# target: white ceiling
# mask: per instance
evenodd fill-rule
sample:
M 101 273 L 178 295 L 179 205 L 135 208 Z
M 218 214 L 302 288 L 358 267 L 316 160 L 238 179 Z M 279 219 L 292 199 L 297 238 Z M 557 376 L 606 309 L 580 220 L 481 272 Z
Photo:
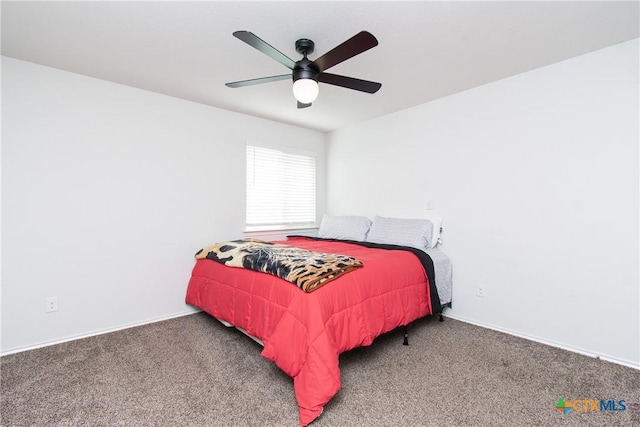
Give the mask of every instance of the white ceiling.
M 134 2 L 20 2 L 2 1 L 2 54 L 8 56 L 217 107 L 326 132 L 407 108 L 506 77 L 639 37 L 639 2 L 516 1 L 487 1 L 339 2 L 316 1 L 254 2 L 239 1 L 169 2 L 150 1 Z M 329 72 L 383 83 L 380 91 L 372 95 L 324 84 L 320 84 L 320 95 L 311 108 L 297 109 L 289 80 L 235 89 L 228 88 L 223 83 L 287 73 L 287 68 L 232 36 L 235 30 L 249 30 L 294 60 L 301 59 L 293 44 L 300 38 L 311 38 L 317 46 L 310 59 L 316 58 L 362 30 L 370 31 L 380 41 L 378 46 L 332 68 Z

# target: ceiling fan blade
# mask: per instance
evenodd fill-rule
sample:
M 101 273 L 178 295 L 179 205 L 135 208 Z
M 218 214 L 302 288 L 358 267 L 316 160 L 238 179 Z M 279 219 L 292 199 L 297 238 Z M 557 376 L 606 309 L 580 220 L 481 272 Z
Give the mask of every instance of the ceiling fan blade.
M 321 73 L 318 77 L 318 81 L 346 88 L 360 91 L 368 93 L 375 93 L 382 87 L 381 83 L 374 82 L 355 78 L 338 75 L 327 73 Z
M 320 72 L 325 70 L 378 45 L 377 39 L 370 33 L 366 31 L 362 31 L 344 42 L 322 56 L 318 58 L 313 62 L 318 68 Z
M 237 38 L 243 41 L 258 50 L 292 70 L 295 66 L 295 62 L 279 51 L 249 31 L 237 31 L 232 34 Z
M 228 87 L 235 88 L 248 86 L 265 83 L 290 79 L 292 79 L 291 74 L 287 74 L 283 75 L 279 75 L 275 76 L 258 78 L 234 82 L 224 84 Z
M 305 104 L 298 101 L 297 103 L 297 107 L 298 109 L 310 107 L 313 104 L 311 103 Z

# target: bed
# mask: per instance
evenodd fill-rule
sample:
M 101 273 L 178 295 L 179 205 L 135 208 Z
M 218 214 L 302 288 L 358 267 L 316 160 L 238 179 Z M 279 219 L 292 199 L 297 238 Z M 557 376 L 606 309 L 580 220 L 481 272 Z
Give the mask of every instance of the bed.
M 243 268 L 234 268 L 211 259 L 197 259 L 187 288 L 186 303 L 201 309 L 227 325 L 235 326 L 263 345 L 262 356 L 272 361 L 293 379 L 301 426 L 306 426 L 321 414 L 325 405 L 340 389 L 339 354 L 356 347 L 371 345 L 374 339 L 384 333 L 428 315 L 440 313 L 444 305 L 450 304 L 451 266 L 447 256 L 434 247 L 420 249 L 394 243 L 367 241 L 367 234 L 374 229 L 368 226 L 365 234 L 337 233 L 318 232 L 322 237 L 288 236 L 287 240 L 272 243 L 315 253 L 338 254 L 358 260 L 363 265 L 332 279 L 309 292 L 278 276 Z

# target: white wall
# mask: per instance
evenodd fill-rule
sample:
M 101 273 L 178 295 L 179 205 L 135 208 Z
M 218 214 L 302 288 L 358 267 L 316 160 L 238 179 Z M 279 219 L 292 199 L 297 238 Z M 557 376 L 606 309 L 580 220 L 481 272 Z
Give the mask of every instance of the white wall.
M 215 241 L 241 237 L 244 227 L 245 205 L 245 144 L 246 140 L 318 151 L 319 194 L 318 211 L 324 212 L 325 176 L 325 150 L 323 134 L 210 107 L 4 57 L 2 64 L 2 316 L 1 349 L 3 353 L 192 312 L 183 301 L 196 250 Z M 58 296 L 59 311 L 45 314 L 45 297 Z
M 638 39 L 503 80 L 332 133 L 329 137 L 327 177 L 328 212 L 347 214 L 421 216 L 431 199 L 445 218 L 442 250 L 451 257 L 454 267 L 453 309 L 449 313 L 454 317 L 589 354 L 640 367 L 639 234 L 639 152 Z M 475 297 L 477 284 L 485 285 L 486 298 Z

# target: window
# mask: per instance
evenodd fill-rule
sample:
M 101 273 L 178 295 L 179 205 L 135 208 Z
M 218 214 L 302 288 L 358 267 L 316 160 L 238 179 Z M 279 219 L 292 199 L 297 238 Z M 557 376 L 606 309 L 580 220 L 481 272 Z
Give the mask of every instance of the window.
M 308 153 L 304 154 L 288 152 L 247 145 L 247 172 L 246 223 L 247 231 L 257 230 L 310 227 L 315 226 L 316 214 L 316 155 Z

